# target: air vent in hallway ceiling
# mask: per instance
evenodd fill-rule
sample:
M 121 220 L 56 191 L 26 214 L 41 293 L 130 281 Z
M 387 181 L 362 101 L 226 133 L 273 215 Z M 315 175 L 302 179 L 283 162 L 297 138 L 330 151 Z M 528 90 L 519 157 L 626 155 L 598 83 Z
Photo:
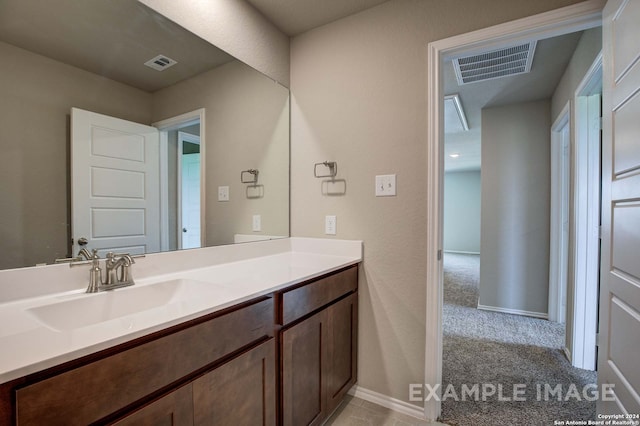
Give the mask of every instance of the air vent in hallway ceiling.
M 536 45 L 536 41 L 532 41 L 524 44 L 459 58 L 453 60 L 454 68 L 459 85 L 525 73 L 530 72 Z
M 164 55 L 158 55 L 143 64 L 158 71 L 163 71 L 168 68 L 176 64 L 176 61 Z

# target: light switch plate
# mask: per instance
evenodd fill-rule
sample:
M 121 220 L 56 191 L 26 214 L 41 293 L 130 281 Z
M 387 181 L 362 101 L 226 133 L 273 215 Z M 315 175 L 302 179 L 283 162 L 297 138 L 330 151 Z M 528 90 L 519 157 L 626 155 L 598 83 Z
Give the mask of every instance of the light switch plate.
M 258 232 L 261 231 L 261 216 L 259 215 L 253 215 L 252 224 L 252 229 L 254 232 Z
M 396 174 L 391 174 L 389 175 L 380 175 L 376 176 L 375 181 L 376 188 L 375 193 L 376 197 L 392 196 L 396 196 Z
M 334 215 L 327 215 L 325 218 L 325 234 L 328 235 L 336 235 L 337 225 L 337 217 Z
M 229 186 L 219 186 L 218 189 L 218 201 L 229 201 Z

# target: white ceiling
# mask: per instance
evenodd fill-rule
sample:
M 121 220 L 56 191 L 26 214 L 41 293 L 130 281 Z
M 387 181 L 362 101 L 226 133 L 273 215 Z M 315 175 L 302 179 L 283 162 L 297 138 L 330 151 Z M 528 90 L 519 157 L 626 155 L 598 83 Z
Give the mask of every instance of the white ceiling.
M 546 99 L 552 96 L 571 58 L 582 33 L 578 32 L 548 39 L 538 41 L 531 71 L 530 73 L 458 86 L 451 60 L 444 63 L 444 89 L 446 95 L 458 93 L 470 128 L 468 132 L 446 133 L 445 127 L 445 171 L 479 170 L 481 163 L 481 108 Z M 450 153 L 460 153 L 458 158 L 450 158 Z
M 350 15 L 367 9 L 387 1 L 388 0 L 246 0 L 257 9 L 269 20 L 284 33 L 290 36 L 294 36 Z

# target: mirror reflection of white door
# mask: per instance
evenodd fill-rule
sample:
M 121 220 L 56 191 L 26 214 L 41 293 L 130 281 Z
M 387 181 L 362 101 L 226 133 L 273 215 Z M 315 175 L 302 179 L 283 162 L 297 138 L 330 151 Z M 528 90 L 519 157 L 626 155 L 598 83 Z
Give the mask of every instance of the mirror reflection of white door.
M 71 181 L 73 255 L 82 247 L 78 245 L 79 238 L 86 238 L 88 249 L 98 249 L 101 256 L 110 251 L 138 254 L 160 251 L 160 241 L 159 132 L 156 128 L 72 107 L 71 116 Z
M 200 137 L 183 132 L 178 132 L 180 164 L 180 211 L 181 227 L 180 248 L 184 249 L 201 247 L 201 239 L 200 196 L 201 192 L 200 183 L 200 153 L 188 153 L 184 150 L 185 142 L 199 147 Z

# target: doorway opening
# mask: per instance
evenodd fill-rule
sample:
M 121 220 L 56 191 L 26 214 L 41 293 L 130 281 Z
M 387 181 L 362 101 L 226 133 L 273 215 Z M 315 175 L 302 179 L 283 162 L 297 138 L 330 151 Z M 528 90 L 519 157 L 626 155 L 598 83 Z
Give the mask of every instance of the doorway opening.
M 447 58 L 463 54 L 477 53 L 491 47 L 496 48 L 505 47 L 512 43 L 522 43 L 532 39 L 539 40 L 600 26 L 602 17 L 601 2 L 595 1 L 588 1 L 508 23 L 434 42 L 429 44 L 428 89 L 428 156 L 428 234 L 435 236 L 428 242 L 427 277 L 427 320 L 426 335 L 428 344 L 425 350 L 425 383 L 433 385 L 442 384 L 442 334 L 443 274 L 442 251 L 443 231 L 442 227 L 443 177 L 443 168 L 444 150 L 442 138 L 443 132 L 443 63 Z M 425 418 L 434 420 L 441 414 L 441 400 L 436 397 L 425 401 Z
M 205 246 L 205 170 L 204 164 L 205 152 L 205 109 L 200 109 L 154 123 L 160 132 L 161 156 L 160 160 L 161 186 L 161 225 L 164 230 L 161 246 L 166 250 L 197 248 Z
M 468 130 L 452 131 L 449 116 L 445 114 L 445 133 L 443 245 L 443 389 L 462 389 L 463 385 L 484 384 L 511 389 L 523 383 L 531 383 L 523 397 L 530 402 L 536 398 L 534 388 L 556 380 L 564 386 L 596 385 L 596 374 L 576 370 L 562 354 L 566 347 L 565 322 L 569 236 L 569 155 L 571 132 L 571 75 L 585 71 L 577 65 L 593 59 L 599 49 L 593 41 L 601 38 L 600 28 L 532 41 L 536 46 L 531 70 L 526 73 L 465 84 L 453 77 L 454 64 L 444 61 L 445 101 L 455 90 L 468 119 Z M 506 405 L 490 398 L 485 401 L 462 401 L 443 397 L 442 421 L 454 424 L 464 424 L 473 420 L 504 423 L 519 419 L 520 404 Z M 580 418 L 592 418 L 596 403 L 575 404 L 571 407 L 550 401 L 543 405 L 527 405 L 528 415 L 540 420 L 571 414 Z M 472 57 L 494 57 L 495 49 Z M 481 164 L 480 171 L 467 170 Z M 559 116 L 552 126 L 553 115 Z
M 177 130 L 177 145 L 178 149 L 177 174 L 179 191 L 177 191 L 178 204 L 177 217 L 177 225 L 179 229 L 177 242 L 179 249 L 197 248 L 201 247 L 200 222 L 200 203 L 200 182 L 201 160 L 199 122 Z

